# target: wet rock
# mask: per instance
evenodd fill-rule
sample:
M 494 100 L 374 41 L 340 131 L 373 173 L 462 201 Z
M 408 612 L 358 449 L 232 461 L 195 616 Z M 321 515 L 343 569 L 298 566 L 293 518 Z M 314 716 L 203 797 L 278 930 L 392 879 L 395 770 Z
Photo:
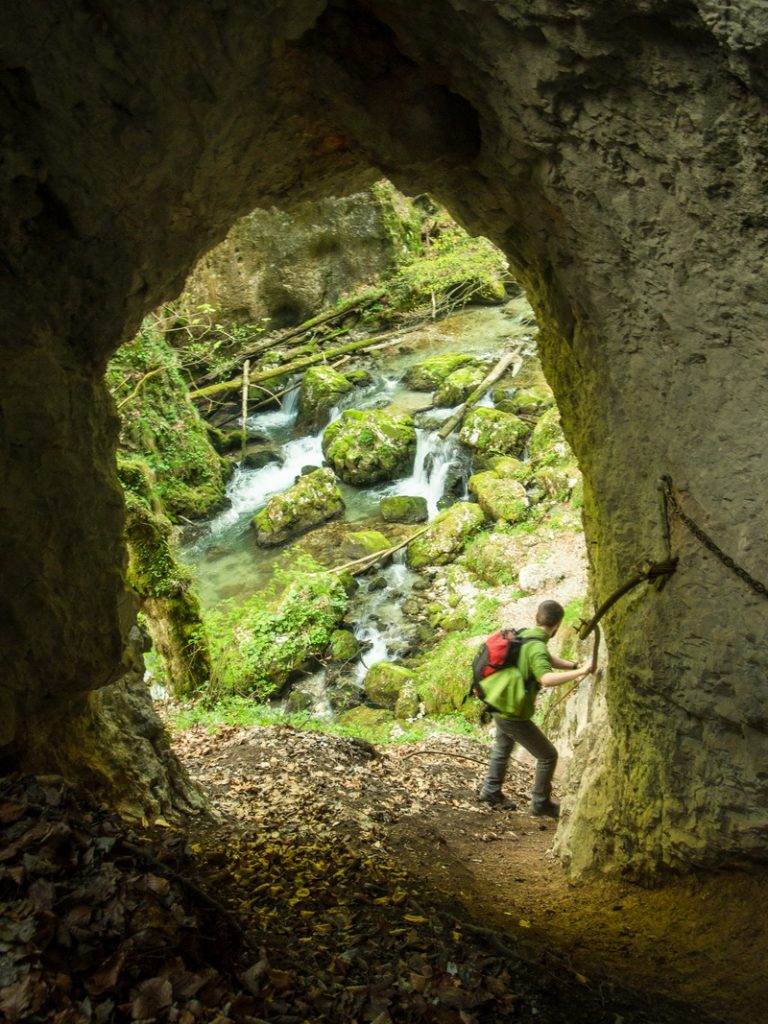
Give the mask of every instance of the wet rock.
M 281 450 L 271 445 L 264 445 L 260 442 L 256 443 L 249 442 L 246 446 L 245 452 L 240 460 L 242 466 L 249 469 L 260 469 L 267 465 L 274 464 L 281 465 L 284 461 L 284 456 Z
M 256 535 L 256 542 L 261 546 L 272 546 L 283 542 L 341 513 L 345 506 L 333 473 L 327 469 L 319 469 L 304 477 L 286 491 L 270 498 L 265 507 L 253 517 L 252 525 Z
M 392 546 L 390 540 L 381 532 L 374 530 L 359 530 L 348 533 L 341 544 L 341 552 L 346 560 L 352 561 L 377 552 L 385 551 Z
M 379 510 L 382 517 L 386 522 L 411 523 L 417 523 L 426 521 L 428 517 L 428 505 L 426 499 L 420 496 L 390 496 L 382 499 L 379 505 Z
M 485 514 L 478 504 L 461 502 L 438 514 L 425 533 L 411 542 L 407 548 L 407 559 L 409 567 L 416 569 L 430 565 L 434 566 L 447 564 L 457 557 L 470 537 L 486 524 Z
M 432 391 L 439 387 L 449 376 L 461 367 L 469 363 L 474 363 L 473 357 L 463 354 L 458 353 L 433 356 L 411 366 L 407 371 L 404 377 L 404 384 L 413 391 Z
M 367 591 L 371 593 L 378 591 L 385 590 L 389 584 L 385 577 L 381 576 L 376 576 L 368 582 Z
M 309 368 L 304 375 L 301 386 L 296 427 L 303 432 L 315 432 L 328 423 L 332 408 L 337 405 L 343 396 L 353 390 L 353 384 L 342 374 L 328 366 L 315 366 Z
M 486 374 L 486 366 L 474 362 L 463 366 L 449 375 L 437 389 L 433 397 L 434 405 L 438 407 L 454 407 L 465 401 L 474 390 L 480 385 Z
M 379 410 L 358 411 L 349 409 L 325 429 L 322 442 L 323 453 L 340 479 L 349 484 L 366 485 L 385 480 L 392 480 L 412 470 L 416 447 L 416 434 L 412 418 L 403 414 L 394 414 Z
M 329 652 L 331 658 L 335 661 L 349 661 L 354 659 L 360 654 L 360 643 L 351 631 L 344 629 L 338 629 L 333 632 L 331 636 Z

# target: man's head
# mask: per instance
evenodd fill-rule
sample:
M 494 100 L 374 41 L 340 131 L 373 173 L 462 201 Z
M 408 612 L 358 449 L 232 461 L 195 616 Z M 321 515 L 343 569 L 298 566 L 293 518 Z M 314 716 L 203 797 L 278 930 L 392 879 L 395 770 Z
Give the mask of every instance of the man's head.
M 564 609 L 558 602 L 551 600 L 546 600 L 539 605 L 536 615 L 536 624 L 546 629 L 551 636 L 555 634 L 564 616 Z

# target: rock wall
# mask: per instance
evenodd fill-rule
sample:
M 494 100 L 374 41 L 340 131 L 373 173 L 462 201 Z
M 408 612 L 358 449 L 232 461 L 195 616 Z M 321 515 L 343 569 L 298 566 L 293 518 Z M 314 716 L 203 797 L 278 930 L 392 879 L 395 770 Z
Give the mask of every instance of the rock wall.
M 551 0 L 443 0 L 429 4 L 303 0 L 255 7 L 250 2 L 102 5 L 70 0 L 65 12 L 40 0 L 9 0 L 5 7 L 0 102 L 6 151 L 0 174 L 5 276 L 0 283 L 0 450 L 3 462 L 0 631 L 4 749 L 22 764 L 32 736 L 77 695 L 115 678 L 131 614 L 120 586 L 122 514 L 113 478 L 114 420 L 100 381 L 105 358 L 149 309 L 179 293 L 192 264 L 247 210 L 357 191 L 384 173 L 405 191 L 432 191 L 469 227 L 505 248 L 540 317 L 542 358 L 585 478 L 585 521 L 598 601 L 624 580 L 637 560 L 665 555 L 656 480 L 668 472 L 686 508 L 754 577 L 768 579 L 763 510 L 768 464 L 762 437 L 768 375 L 764 270 L 767 247 L 766 15 L 759 4 L 724 5 L 714 0 L 586 0 L 574 6 Z M 671 533 L 680 568 L 662 593 L 644 589 L 624 601 L 605 623 L 612 667 L 606 687 L 607 718 L 580 781 L 575 809 L 560 830 L 560 850 L 575 865 L 638 870 L 764 854 L 768 829 L 765 602 L 675 521 Z
M 397 259 L 407 251 L 406 230 L 414 215 L 407 200 L 385 186 L 348 196 L 301 204 L 289 211 L 276 208 L 253 211 L 234 225 L 224 241 L 201 259 L 184 285 L 184 297 L 192 307 L 205 302 L 218 307 L 224 322 L 257 323 L 268 319 L 270 329 L 301 323 L 351 290 L 393 267 Z

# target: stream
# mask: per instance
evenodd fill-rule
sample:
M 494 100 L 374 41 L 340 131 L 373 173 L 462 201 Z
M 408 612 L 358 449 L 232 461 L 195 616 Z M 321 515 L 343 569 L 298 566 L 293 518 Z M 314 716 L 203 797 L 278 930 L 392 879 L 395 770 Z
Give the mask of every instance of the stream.
M 417 426 L 417 448 L 412 475 L 365 489 L 338 482 L 346 505 L 343 522 L 357 523 L 377 515 L 380 499 L 391 494 L 425 497 L 430 521 L 436 514 L 452 466 L 464 463 L 463 480 L 466 488 L 467 459 L 454 435 L 443 441 L 437 428 L 454 410 L 431 408 L 431 393 L 408 391 L 401 382 L 407 367 L 430 356 L 458 351 L 495 361 L 503 348 L 519 347 L 521 353 L 532 349 L 531 309 L 523 297 L 511 307 L 471 307 L 404 337 L 399 348 L 365 363 L 373 381 L 368 386 L 355 388 L 331 413 L 331 421 L 348 408 L 363 409 L 379 408 L 413 415 Z M 267 436 L 271 444 L 280 449 L 283 460 L 254 470 L 238 465 L 226 490 L 231 505 L 211 520 L 181 552 L 182 560 L 193 570 L 203 609 L 211 609 L 228 600 L 240 602 L 268 585 L 276 566 L 288 567 L 293 557 L 291 548 L 260 548 L 255 544 L 249 521 L 271 496 L 287 489 L 306 468 L 323 465 L 321 444 L 324 427 L 314 435 L 295 437 L 299 388 L 286 395 L 280 408 L 248 417 L 249 431 Z M 359 683 L 373 662 L 394 659 L 402 650 L 404 621 L 401 606 L 417 576 L 406 567 L 404 549 L 376 573 L 376 588 L 363 584 L 351 605 L 355 634 L 362 643 L 364 652 L 354 671 Z M 316 714 L 329 712 L 324 696 L 322 675 L 303 682 L 301 689 L 312 694 Z M 493 404 L 487 395 L 481 404 Z

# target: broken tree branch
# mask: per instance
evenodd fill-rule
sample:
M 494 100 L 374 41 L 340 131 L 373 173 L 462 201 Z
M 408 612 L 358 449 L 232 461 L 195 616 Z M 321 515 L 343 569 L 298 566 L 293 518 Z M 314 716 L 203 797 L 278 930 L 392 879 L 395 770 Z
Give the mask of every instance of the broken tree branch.
M 351 571 L 352 576 L 365 570 L 381 559 L 389 556 L 407 546 L 411 541 L 424 534 L 429 529 L 429 525 L 416 532 L 401 542 L 394 546 L 378 552 L 374 552 L 361 558 L 354 560 L 343 565 L 332 568 L 328 572 L 338 573 L 346 571 Z
M 504 374 L 517 357 L 517 351 L 506 354 L 501 358 L 490 372 L 451 417 L 448 418 L 439 430 L 439 435 L 443 440 L 458 427 L 459 427 L 468 413 L 483 396 L 490 386 Z M 513 376 L 519 371 L 519 365 L 513 372 Z

